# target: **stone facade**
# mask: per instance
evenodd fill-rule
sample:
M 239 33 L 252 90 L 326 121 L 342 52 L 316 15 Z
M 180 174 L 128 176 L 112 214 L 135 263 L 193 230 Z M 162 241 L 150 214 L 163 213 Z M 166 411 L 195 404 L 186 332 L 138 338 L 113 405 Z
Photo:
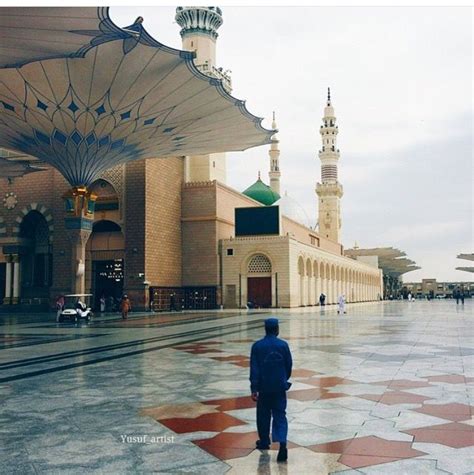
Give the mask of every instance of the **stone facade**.
M 271 307 L 291 307 L 319 305 L 319 297 L 321 293 L 326 294 L 326 304 L 336 303 L 338 296 L 344 293 L 348 302 L 378 300 L 382 294 L 382 275 L 380 269 L 328 251 L 317 246 L 303 243 L 287 234 L 277 236 L 266 236 L 244 237 L 222 240 L 224 307 L 245 307 L 248 299 L 247 284 L 248 277 L 271 277 Z M 264 255 L 271 262 L 271 272 L 257 273 L 249 271 L 249 263 L 255 255 Z
M 246 304 L 246 267 L 251 256 L 260 253 L 268 256 L 272 265 L 272 306 L 288 307 L 316 304 L 321 291 L 327 294 L 329 304 L 335 301 L 339 292 L 345 291 L 349 301 L 376 299 L 380 292 L 379 269 L 343 256 L 343 246 L 319 235 L 313 230 L 284 216 L 281 220 L 281 236 L 234 239 L 234 208 L 260 206 L 258 202 L 217 181 L 185 183 L 182 157 L 163 160 L 157 159 L 135 161 L 103 177 L 97 190 L 99 204 L 103 194 L 107 204 L 113 189 L 116 193 L 117 208 L 96 210 L 94 223 L 109 222 L 118 226 L 119 231 L 106 234 L 106 240 L 93 231 L 86 247 L 86 293 L 94 293 L 93 262 L 120 257 L 124 259 L 123 291 L 129 294 L 136 308 L 148 308 L 150 288 L 208 287 L 216 289 L 216 305 L 239 306 Z M 7 293 L 5 279 L 8 266 L 11 277 L 9 304 L 19 302 L 29 305 L 37 303 L 52 304 L 56 295 L 71 293 L 71 245 L 64 223 L 65 214 L 62 196 L 69 187 L 59 173 L 52 169 L 16 179 L 11 183 L 4 179 L 0 181 L 0 194 L 13 194 L 18 202 L 11 210 L 4 206 L 0 209 L 2 254 L 0 260 L 3 271 L 3 298 Z M 15 272 L 22 268 L 21 262 L 29 244 L 22 233 L 22 224 L 31 213 L 39 213 L 48 225 L 49 260 L 51 268 L 49 285 L 36 287 L 18 274 L 18 289 L 13 289 Z M 229 286 L 235 286 L 234 301 L 228 294 Z M 229 248 L 234 248 L 234 256 L 226 255 Z
M 94 224 L 105 222 L 118 226 L 123 237 L 122 242 L 112 233 L 107 233 L 108 240 L 98 239 L 94 231 L 88 239 L 85 267 L 86 279 L 85 293 L 94 293 L 93 260 L 109 260 L 119 257 L 125 260 L 123 290 L 129 293 L 137 308 L 146 308 L 148 304 L 148 286 L 182 286 L 182 237 L 181 220 L 183 165 L 182 157 L 164 160 L 140 160 L 106 173 L 100 181 L 116 192 L 117 209 L 97 209 L 94 218 Z M 71 292 L 71 244 L 65 225 L 66 214 L 62 197 L 69 187 L 63 177 L 53 168 L 9 181 L 5 179 L 0 180 L 0 194 L 16 197 L 16 206 L 9 208 L 3 206 L 0 210 L 0 217 L 3 231 L 0 235 L 2 250 L 0 257 L 0 275 L 3 298 L 10 297 L 8 303 L 39 304 L 50 305 L 58 294 L 67 294 Z M 48 249 L 40 251 L 47 256 L 49 269 L 44 271 L 49 282 L 39 282 L 35 285 L 28 281 L 21 262 L 31 250 L 31 239 L 25 235 L 24 224 L 32 215 L 48 224 Z M 7 272 L 11 273 L 9 285 L 5 282 Z M 14 288 L 14 281 L 17 277 L 19 288 Z M 111 234 L 115 239 L 110 249 Z M 101 197 L 101 190 L 93 188 Z M 17 276 L 13 271 L 18 266 Z

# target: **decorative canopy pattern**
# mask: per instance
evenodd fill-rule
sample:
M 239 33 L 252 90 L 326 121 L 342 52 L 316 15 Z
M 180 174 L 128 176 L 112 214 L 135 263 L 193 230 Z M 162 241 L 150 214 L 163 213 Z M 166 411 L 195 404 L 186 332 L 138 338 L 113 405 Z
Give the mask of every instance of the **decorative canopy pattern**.
M 403 274 L 411 271 L 421 269 L 421 267 L 417 266 L 415 262 L 407 258 L 406 257 L 406 253 L 397 249 L 391 247 L 382 248 L 360 249 L 361 248 L 347 249 L 344 251 L 345 255 L 354 258 L 358 256 L 378 256 L 379 266 L 383 271 L 384 275 L 388 275 L 397 278 Z
M 194 65 L 192 53 L 168 48 L 155 40 L 142 28 L 141 19 L 126 29 L 119 28 L 108 18 L 108 8 L 1 8 L 0 13 L 0 33 L 2 40 L 0 54 L 0 146 L 19 151 L 34 156 L 58 169 L 73 186 L 88 186 L 107 168 L 136 159 L 144 158 L 192 155 L 241 150 L 269 143 L 275 131 L 262 128 L 261 119 L 249 113 L 243 101 L 234 98 L 225 91 L 220 80 L 202 74 Z

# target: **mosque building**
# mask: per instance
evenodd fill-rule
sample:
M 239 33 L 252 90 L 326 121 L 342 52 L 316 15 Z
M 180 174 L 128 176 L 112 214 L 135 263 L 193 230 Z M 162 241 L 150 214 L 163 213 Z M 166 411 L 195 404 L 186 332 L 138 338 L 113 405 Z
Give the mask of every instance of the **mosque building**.
M 254 229 L 244 221 L 255 222 L 263 219 L 272 220 L 271 216 L 264 216 L 259 209 L 249 210 L 247 217 L 236 211 L 236 231 L 234 236 L 221 242 L 222 251 L 223 299 L 225 307 L 241 307 L 249 303 L 261 307 L 292 307 L 318 305 L 321 292 L 325 295 L 327 303 L 335 303 L 339 295 L 344 294 L 347 300 L 353 302 L 379 299 L 382 294 L 382 272 L 378 267 L 377 259 L 367 260 L 345 257 L 343 247 L 340 243 L 341 217 L 340 201 L 344 191 L 338 180 L 338 169 L 339 151 L 337 147 L 338 128 L 329 89 L 320 131 L 322 146 L 319 155 L 321 166 L 321 182 L 316 185 L 319 207 L 318 230 L 313 226 L 302 206 L 287 194 L 280 196 L 280 182 L 281 174 L 279 161 L 280 153 L 276 136 L 272 138 L 269 154 L 270 158 L 269 185 L 264 184 L 259 174 L 257 181 L 242 193 L 269 208 L 275 208 L 279 211 L 273 219 L 275 225 Z M 272 128 L 277 129 L 274 114 Z
M 269 186 L 260 179 L 241 193 L 226 184 L 226 154 L 178 156 L 164 160 L 156 159 L 138 160 L 106 170 L 89 188 L 97 197 L 92 231 L 87 238 L 84 267 L 85 291 L 93 294 L 97 304 L 100 297 L 118 298 L 126 291 L 135 309 L 169 310 L 171 300 L 182 309 L 243 308 L 250 302 L 259 307 L 293 307 L 317 305 L 321 293 L 326 294 L 326 303 L 335 303 L 341 293 L 351 302 L 377 300 L 382 293 L 382 274 L 376 263 L 345 256 L 340 239 L 342 186 L 338 181 L 338 160 L 336 117 L 329 93 L 320 130 L 322 147 L 318 154 L 321 164 L 321 182 L 315 186 L 319 204 L 318 231 L 302 207 L 286 193 L 281 193 L 280 152 L 278 138 L 274 134 L 269 151 Z M 0 212 L 0 296 L 5 308 L 26 310 L 50 307 L 58 295 L 71 293 L 71 248 L 64 222 L 64 197 L 70 186 L 57 170 L 41 162 L 42 170 L 16 178 L 0 180 L 0 192 L 4 197 Z M 227 91 L 232 91 L 230 75 L 216 64 L 217 31 L 224 21 L 219 7 L 177 7 L 175 20 L 181 26 L 182 49 L 195 52 L 195 64 L 202 73 L 220 80 Z M 273 130 L 277 124 L 273 115 Z

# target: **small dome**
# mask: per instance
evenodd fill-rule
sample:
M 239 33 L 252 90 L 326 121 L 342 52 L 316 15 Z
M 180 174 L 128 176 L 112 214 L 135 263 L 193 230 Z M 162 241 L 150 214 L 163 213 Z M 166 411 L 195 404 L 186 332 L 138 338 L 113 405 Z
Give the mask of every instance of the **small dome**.
M 280 195 L 272 190 L 271 187 L 262 182 L 260 177 L 255 183 L 242 192 L 243 194 L 265 205 L 271 205 L 280 199 Z
M 280 206 L 281 214 L 309 228 L 312 228 L 311 221 L 308 216 L 308 215 L 304 209 L 296 200 L 289 196 L 285 193 L 286 194 L 273 204 Z

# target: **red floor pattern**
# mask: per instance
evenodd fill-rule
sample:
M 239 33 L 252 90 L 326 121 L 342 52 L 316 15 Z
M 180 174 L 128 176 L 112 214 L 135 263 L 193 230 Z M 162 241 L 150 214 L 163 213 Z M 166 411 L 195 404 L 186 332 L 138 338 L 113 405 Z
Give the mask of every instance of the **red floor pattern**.
M 462 448 L 474 446 L 474 426 L 460 422 L 470 420 L 473 414 L 473 407 L 460 403 L 440 404 L 425 403 L 433 397 L 411 393 L 409 390 L 433 386 L 437 383 L 454 384 L 467 384 L 474 379 L 452 374 L 426 377 L 421 380 L 397 379 L 364 383 L 340 377 L 325 376 L 315 371 L 303 368 L 298 368 L 293 371 L 293 381 L 300 382 L 315 388 L 297 389 L 288 391 L 288 398 L 303 402 L 351 397 L 343 392 L 335 392 L 333 388 L 343 389 L 344 385 L 369 384 L 373 386 L 385 386 L 385 390 L 379 394 L 362 394 L 351 396 L 389 406 L 401 404 L 415 404 L 421 407 L 410 409 L 423 414 L 437 417 L 451 422 L 408 430 L 400 431 L 413 437 L 412 442 L 389 440 L 375 436 L 356 437 L 327 443 L 305 446 L 316 453 L 339 454 L 338 462 L 355 469 L 423 456 L 424 452 L 412 448 L 413 443 L 432 443 L 454 448 Z M 220 432 L 211 438 L 194 440 L 193 443 L 221 460 L 226 460 L 248 456 L 255 448 L 255 442 L 258 437 L 256 431 L 242 432 L 222 432 L 231 427 L 249 424 L 226 413 L 226 411 L 255 408 L 255 404 L 249 396 L 202 401 L 200 404 L 213 407 L 220 412 L 199 415 L 193 418 L 177 418 L 159 419 L 159 422 L 177 433 L 187 433 L 203 431 Z M 233 355 L 211 346 L 222 343 L 211 341 L 174 347 L 175 349 L 194 354 L 199 354 L 219 362 L 244 367 L 249 367 L 249 357 L 245 355 Z M 254 340 L 231 340 L 238 343 L 250 343 Z M 289 448 L 300 447 L 289 440 Z
M 368 436 L 323 444 L 319 444 L 307 447 L 311 450 L 322 453 L 340 453 L 341 457 L 337 460 L 341 463 L 355 469 L 378 464 L 425 455 L 425 453 L 416 450 L 411 447 L 411 442 L 404 442 L 387 440 L 373 436 Z
M 469 447 L 474 445 L 474 427 L 470 425 L 456 422 L 426 427 L 405 431 L 403 432 L 414 436 L 414 441 L 417 442 L 436 443 L 455 448 L 460 448 Z
M 186 433 L 202 431 L 219 432 L 233 426 L 245 425 L 247 423 L 227 414 L 221 412 L 217 413 L 204 414 L 194 418 L 180 418 L 160 419 L 159 422 L 167 427 L 177 433 Z
M 455 403 L 449 404 L 442 404 L 438 405 L 434 404 L 426 404 L 419 408 L 414 410 L 416 411 L 425 414 L 449 420 L 454 421 L 464 421 L 471 418 L 474 412 L 473 406 L 463 404 Z

